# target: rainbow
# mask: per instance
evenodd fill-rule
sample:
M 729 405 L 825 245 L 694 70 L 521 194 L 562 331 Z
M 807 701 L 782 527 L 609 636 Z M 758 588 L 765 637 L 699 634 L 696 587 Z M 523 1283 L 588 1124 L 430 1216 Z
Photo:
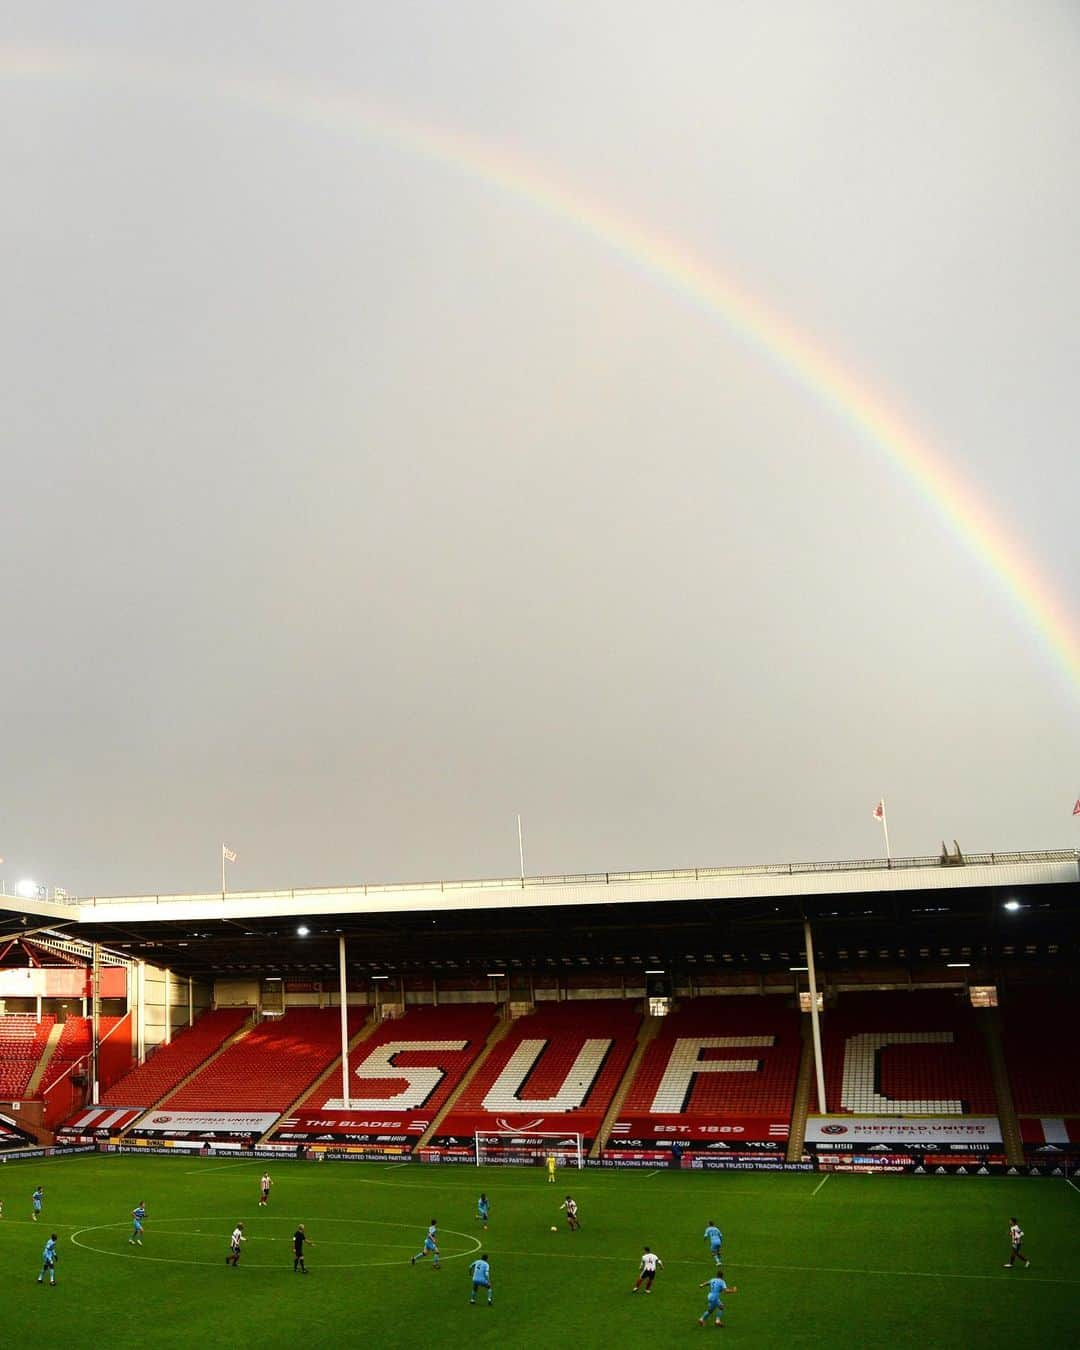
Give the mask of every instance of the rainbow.
M 353 94 L 329 93 L 285 80 L 215 77 L 199 70 L 147 66 L 144 59 L 112 53 L 0 46 L 0 79 L 82 78 L 136 87 L 160 95 L 190 99 L 193 93 L 241 103 L 338 135 L 389 144 L 491 185 L 578 230 L 702 312 L 721 321 L 798 383 L 817 401 L 850 425 L 912 483 L 931 509 L 987 569 L 1072 685 L 1080 687 L 1080 626 L 1060 593 L 1017 538 L 959 470 L 867 381 L 716 267 L 679 244 L 542 173 L 515 153 L 461 132 L 408 119 Z

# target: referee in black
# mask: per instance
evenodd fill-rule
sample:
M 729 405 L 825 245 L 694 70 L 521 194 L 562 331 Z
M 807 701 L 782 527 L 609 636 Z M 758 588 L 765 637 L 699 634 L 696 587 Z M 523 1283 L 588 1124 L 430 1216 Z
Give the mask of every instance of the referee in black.
M 304 1250 L 304 1244 L 311 1241 L 306 1235 L 305 1226 L 301 1222 L 293 1235 L 294 1262 L 293 1267 L 294 1273 L 299 1272 L 305 1274 L 309 1273 L 305 1265 Z

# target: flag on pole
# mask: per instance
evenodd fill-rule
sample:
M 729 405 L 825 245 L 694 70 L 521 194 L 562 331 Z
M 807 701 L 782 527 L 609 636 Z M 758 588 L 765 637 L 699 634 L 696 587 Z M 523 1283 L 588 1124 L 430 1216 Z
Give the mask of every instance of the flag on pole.
M 222 847 L 222 855 L 225 860 L 231 863 L 235 862 L 237 858 L 237 853 L 228 848 L 223 842 Z
M 1080 814 L 1080 798 L 1078 798 L 1074 806 L 1072 814 L 1075 816 Z
M 891 860 L 891 848 L 889 840 L 889 833 L 884 798 L 878 800 L 878 802 L 873 809 L 872 814 L 874 819 L 881 823 L 884 833 L 884 839 L 887 858 Z

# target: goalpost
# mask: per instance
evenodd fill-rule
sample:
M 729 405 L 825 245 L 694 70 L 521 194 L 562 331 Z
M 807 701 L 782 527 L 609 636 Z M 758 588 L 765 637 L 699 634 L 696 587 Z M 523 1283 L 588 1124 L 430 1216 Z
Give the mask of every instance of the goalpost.
M 558 1166 L 584 1167 L 583 1135 L 579 1132 L 527 1132 L 507 1130 L 477 1131 L 475 1135 L 475 1161 L 478 1167 L 486 1164 L 509 1165 L 543 1165 L 549 1156 L 554 1156 Z

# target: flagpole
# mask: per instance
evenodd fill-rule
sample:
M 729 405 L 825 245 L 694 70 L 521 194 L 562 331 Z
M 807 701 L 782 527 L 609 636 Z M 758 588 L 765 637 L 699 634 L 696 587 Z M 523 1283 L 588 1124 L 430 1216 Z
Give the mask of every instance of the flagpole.
M 885 800 L 882 796 L 881 800 L 882 810 L 882 822 L 884 833 L 887 860 L 891 861 L 891 852 L 887 819 L 887 812 L 885 806 Z
M 226 892 L 226 866 L 225 847 L 222 843 L 221 852 L 221 878 L 222 882 L 221 887 L 223 898 Z
M 525 870 L 523 846 L 523 839 L 521 815 L 517 813 L 517 823 L 519 843 L 519 852 L 520 874 L 522 885 L 524 887 L 525 874 Z

